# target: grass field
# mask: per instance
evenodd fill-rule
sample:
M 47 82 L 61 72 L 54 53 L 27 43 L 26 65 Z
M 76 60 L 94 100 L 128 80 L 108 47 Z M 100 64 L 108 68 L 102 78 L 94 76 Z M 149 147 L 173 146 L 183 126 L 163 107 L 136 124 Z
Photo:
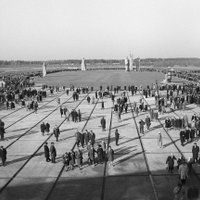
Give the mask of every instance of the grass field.
M 68 88 L 71 84 L 75 86 L 94 86 L 94 88 L 98 89 L 101 84 L 105 89 L 105 87 L 113 85 L 113 86 L 138 85 L 136 86 L 142 85 L 145 87 L 152 84 L 156 82 L 157 79 L 158 83 L 160 83 L 164 78 L 164 74 L 157 72 L 131 72 L 104 70 L 106 71 L 84 71 L 86 72 L 78 71 L 61 72 L 49 74 L 46 77 L 42 78 L 35 78 L 36 82 L 37 83 L 51 85 L 57 85 L 61 86 L 64 85 Z M 179 80 L 176 78 L 174 78 L 175 81 Z

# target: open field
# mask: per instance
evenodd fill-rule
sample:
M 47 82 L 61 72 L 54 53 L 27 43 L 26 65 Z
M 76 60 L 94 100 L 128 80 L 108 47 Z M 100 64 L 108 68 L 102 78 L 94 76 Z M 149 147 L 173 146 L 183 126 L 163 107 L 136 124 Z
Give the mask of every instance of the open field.
M 59 72 L 57 73 L 47 74 L 47 76 L 43 78 L 35 78 L 36 83 L 51 85 L 57 85 L 61 86 L 64 85 L 68 87 L 72 84 L 73 85 L 77 87 L 80 86 L 92 86 L 97 89 L 98 89 L 101 84 L 104 88 L 111 85 L 116 86 L 120 85 L 121 86 L 130 85 L 134 84 L 138 86 L 142 85 L 145 87 L 148 85 L 152 85 L 152 83 L 156 83 L 156 79 L 157 80 L 159 84 L 164 78 L 164 74 L 157 72 L 131 72 L 104 70 L 106 71 L 84 71 L 86 72 L 79 71 Z M 176 81 L 180 79 L 174 78 L 175 82 Z

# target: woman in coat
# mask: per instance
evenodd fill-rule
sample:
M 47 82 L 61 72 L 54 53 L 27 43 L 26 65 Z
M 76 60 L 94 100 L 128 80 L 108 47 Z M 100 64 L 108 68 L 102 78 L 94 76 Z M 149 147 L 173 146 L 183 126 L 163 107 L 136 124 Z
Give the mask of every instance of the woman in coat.
M 107 154 L 109 165 L 109 166 L 112 165 L 113 167 L 114 155 L 114 151 L 111 147 L 110 145 L 107 153 Z
M 183 162 L 179 167 L 179 171 L 180 179 L 182 184 L 185 185 L 186 181 L 186 180 L 188 177 L 188 170 L 189 172 L 188 166 L 185 160 Z

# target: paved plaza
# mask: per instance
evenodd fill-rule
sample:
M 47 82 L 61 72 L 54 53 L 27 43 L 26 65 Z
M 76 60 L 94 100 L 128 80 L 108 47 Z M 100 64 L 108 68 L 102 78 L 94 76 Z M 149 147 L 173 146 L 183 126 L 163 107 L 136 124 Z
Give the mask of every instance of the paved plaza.
M 9 110 L 1 109 L 0 113 L 0 117 L 5 124 L 5 140 L 0 142 L 0 144 L 7 148 L 7 163 L 5 167 L 0 166 L 0 200 L 11 200 L 15 199 L 24 200 L 42 200 L 47 199 L 54 200 L 64 199 L 73 200 L 77 199 L 86 200 L 152 200 L 156 199 L 163 200 L 168 200 L 173 199 L 173 190 L 178 181 L 178 172 L 176 168 L 173 174 L 167 172 L 166 158 L 172 153 L 178 158 L 183 155 L 187 158 L 192 156 L 192 143 L 181 146 L 180 141 L 179 130 L 165 128 L 164 123 L 166 117 L 171 116 L 180 117 L 187 113 L 189 120 L 194 113 L 200 113 L 200 108 L 195 104 L 188 104 L 185 111 L 179 110 L 172 112 L 168 109 L 163 115 L 159 115 L 158 120 L 151 121 L 151 128 L 147 132 L 146 125 L 144 134 L 139 134 L 139 120 L 145 118 L 150 112 L 141 112 L 136 116 L 132 108 L 133 102 L 139 103 L 141 98 L 148 106 L 148 108 L 156 109 L 154 97 L 145 98 L 140 92 L 133 96 L 127 92 L 129 106 L 127 113 L 123 113 L 120 122 L 116 113 L 113 110 L 113 104 L 110 98 L 107 97 L 103 99 L 105 103 L 105 109 L 101 109 L 101 105 L 102 99 L 96 99 L 94 104 L 89 104 L 86 100 L 87 95 L 94 96 L 93 91 L 88 94 L 81 94 L 78 101 L 73 101 L 71 90 L 68 96 L 64 91 L 60 91 L 51 96 L 49 90 L 47 96 L 39 106 L 37 114 L 17 105 L 15 110 Z M 107 162 L 93 166 L 88 166 L 88 157 L 86 148 L 79 147 L 83 153 L 83 165 L 81 170 L 76 166 L 74 170 L 66 171 L 63 165 L 62 155 L 72 149 L 75 143 L 75 133 L 78 128 L 79 131 L 92 130 L 96 135 L 95 150 L 102 141 L 104 141 L 113 148 L 115 153 L 113 166 L 109 166 Z M 70 110 L 75 109 L 80 109 L 82 116 L 82 121 L 77 123 L 61 118 L 59 108 L 61 104 Z M 44 150 L 43 145 L 47 141 L 49 145 L 54 142 L 57 152 L 56 163 L 46 162 L 44 155 Z M 194 164 L 192 173 L 186 183 L 186 189 L 193 184 L 200 189 L 200 166 Z M 43 136 L 40 131 L 40 124 L 43 122 L 51 124 L 50 133 Z M 57 143 L 52 131 L 55 125 L 59 125 L 61 133 Z M 157 143 L 158 137 L 158 132 L 161 132 L 163 139 L 163 149 Z M 119 145 L 115 145 L 115 130 L 118 129 L 120 134 Z M 106 131 L 102 131 L 100 120 L 104 116 L 106 120 Z M 59 105 L 56 100 L 59 95 L 62 103 Z M 116 93 L 116 99 L 121 96 L 122 92 Z

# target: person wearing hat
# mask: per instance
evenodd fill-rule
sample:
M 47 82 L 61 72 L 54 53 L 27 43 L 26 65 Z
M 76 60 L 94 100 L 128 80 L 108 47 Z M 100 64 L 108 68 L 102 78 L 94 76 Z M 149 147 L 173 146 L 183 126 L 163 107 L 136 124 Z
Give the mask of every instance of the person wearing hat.
M 49 152 L 50 154 L 48 144 L 49 143 L 45 142 L 44 147 L 44 152 L 46 160 L 46 162 L 47 162 L 51 161 L 49 157 L 50 157 L 50 156 Z
M 192 148 L 193 160 L 195 164 L 198 160 L 199 148 L 199 145 L 198 147 L 196 142 L 195 142 Z
M 55 163 L 56 155 L 57 157 L 56 149 L 54 145 L 54 142 L 51 142 L 50 152 L 51 156 L 51 162 L 54 163 Z
M 7 157 L 7 153 L 6 149 L 2 146 L 1 145 L 0 152 L 0 156 L 2 160 L 2 166 L 5 166 L 6 161 Z

